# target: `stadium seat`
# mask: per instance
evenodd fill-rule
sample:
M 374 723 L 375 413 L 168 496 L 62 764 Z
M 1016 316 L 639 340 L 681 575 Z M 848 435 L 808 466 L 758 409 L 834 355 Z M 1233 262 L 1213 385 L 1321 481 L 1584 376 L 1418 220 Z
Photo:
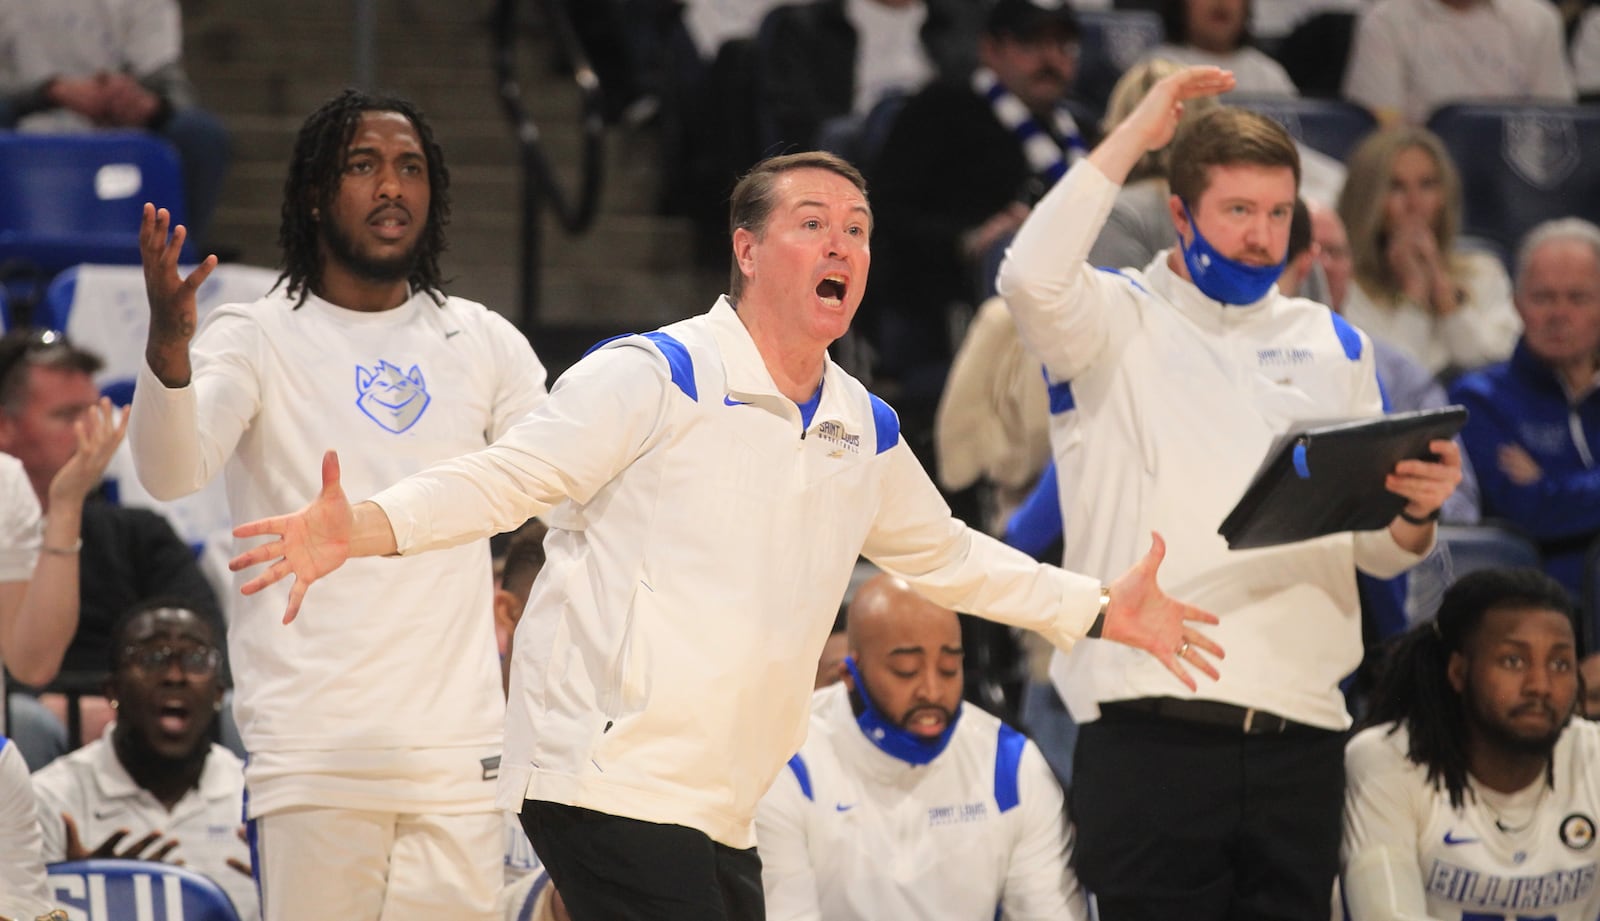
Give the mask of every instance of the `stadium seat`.
M 1513 253 L 1522 235 L 1539 222 L 1572 215 L 1600 222 L 1600 106 L 1520 103 L 1464 103 L 1445 106 L 1429 116 L 1427 127 L 1441 137 L 1460 171 L 1463 193 L 1462 233 L 1491 239 Z
M 0 132 L 0 233 L 0 262 L 23 260 L 50 274 L 80 262 L 138 264 L 139 258 L 137 239 L 143 204 L 149 200 L 169 209 L 180 223 L 186 215 L 181 168 L 174 148 L 143 132 L 118 132 L 65 135 L 41 135 Z
M 1296 140 L 1343 163 L 1349 153 L 1377 124 L 1371 113 L 1361 106 L 1343 100 L 1233 94 L 1228 97 L 1229 104 L 1252 110 L 1278 121 Z
M 180 866 L 150 861 L 115 859 L 90 859 L 48 865 L 48 893 L 50 901 L 67 909 L 70 916 L 88 921 L 142 921 L 160 919 L 181 919 L 185 921 L 239 921 L 239 916 L 227 894 L 209 878 Z
M 59 273 L 47 287 L 38 324 L 65 331 L 76 344 L 99 355 L 106 362 L 96 381 L 103 388 L 121 379 L 131 383 L 142 364 L 149 317 L 142 269 L 136 265 L 75 265 Z M 197 294 L 197 310 L 202 320 L 212 308 L 227 302 L 251 302 L 263 296 L 274 284 L 279 273 L 267 268 L 235 264 L 218 265 Z
M 864 115 L 849 115 L 836 117 L 825 122 L 819 130 L 816 142 L 817 148 L 837 154 L 870 174 L 875 164 L 875 159 L 889 133 L 895 118 L 910 96 L 900 93 L 890 93 L 880 100 Z
M 1486 568 L 1507 567 L 1540 567 L 1541 558 L 1538 548 L 1530 539 L 1510 527 L 1488 521 L 1479 525 L 1442 525 L 1438 526 L 1436 551 L 1409 572 L 1408 621 L 1413 622 L 1434 617 L 1445 590 L 1463 575 Z
M 1139 9 L 1077 10 L 1080 27 L 1080 56 L 1074 94 L 1094 107 L 1096 111 L 1103 112 L 1115 83 L 1128 68 L 1142 57 L 1144 53 L 1162 42 L 1165 33 L 1159 16 L 1155 11 Z
M 1495 567 L 1539 566 L 1541 558 L 1537 546 L 1528 538 L 1507 527 L 1491 524 L 1483 524 L 1475 526 L 1439 525 L 1437 540 L 1449 553 L 1453 580 L 1473 571 Z

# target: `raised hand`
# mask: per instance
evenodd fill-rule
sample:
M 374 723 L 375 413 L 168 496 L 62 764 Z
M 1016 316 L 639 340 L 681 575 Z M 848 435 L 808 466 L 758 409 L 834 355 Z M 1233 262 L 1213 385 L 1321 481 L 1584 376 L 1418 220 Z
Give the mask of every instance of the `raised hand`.
M 1182 114 L 1184 100 L 1224 93 L 1234 88 L 1235 81 L 1231 72 L 1216 67 L 1197 66 L 1185 68 L 1157 82 L 1146 94 L 1135 109 L 1090 153 L 1089 160 L 1108 178 L 1115 182 L 1122 183 L 1136 162 L 1150 151 L 1161 149 L 1171 142 Z
M 80 503 L 100 482 L 106 468 L 126 433 L 129 411 L 117 411 L 108 398 L 101 398 L 98 403 L 88 408 L 74 425 L 78 448 L 51 480 L 49 491 L 52 506 L 62 503 Z
M 182 387 L 188 383 L 190 372 L 188 347 L 197 327 L 196 293 L 217 265 L 217 258 L 211 254 L 186 278 L 179 273 L 178 260 L 187 232 L 182 224 L 171 227 L 169 236 L 170 213 L 147 202 L 144 206 L 139 235 L 139 242 L 147 296 L 151 312 L 145 357 L 158 378 L 169 387 Z
M 1165 594 L 1157 584 L 1157 572 L 1165 553 L 1164 539 L 1152 531 L 1152 547 L 1145 557 L 1109 585 L 1111 596 L 1101 637 L 1149 652 L 1192 691 L 1198 687 L 1189 670 L 1194 669 L 1215 680 L 1219 674 L 1206 655 L 1219 660 L 1225 655 L 1221 647 L 1194 628 L 1192 624 L 1217 624 L 1218 620 L 1214 615 L 1178 601 Z
M 1159 81 L 1153 86 L 1126 120 L 1130 127 L 1145 143 L 1145 151 L 1162 149 L 1172 140 L 1183 110 L 1182 104 L 1185 100 L 1228 92 L 1235 87 L 1235 78 L 1231 72 L 1213 66 L 1194 66 L 1186 68 Z
M 244 538 L 271 535 L 277 538 L 242 553 L 230 562 L 230 570 L 237 572 L 258 564 L 271 562 L 266 571 L 243 586 L 242 594 L 254 594 L 290 575 L 294 575 L 283 623 L 291 623 L 298 613 L 303 597 L 312 583 L 336 570 L 349 558 L 354 515 L 340 484 L 339 462 L 335 452 L 329 450 L 323 457 L 321 493 L 310 503 L 295 513 L 246 523 L 232 530 L 235 537 Z

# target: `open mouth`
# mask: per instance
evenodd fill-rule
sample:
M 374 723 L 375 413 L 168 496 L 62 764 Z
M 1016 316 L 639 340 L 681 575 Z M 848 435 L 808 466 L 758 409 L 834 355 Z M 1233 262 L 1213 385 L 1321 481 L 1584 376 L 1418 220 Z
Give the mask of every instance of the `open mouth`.
M 371 217 L 368 222 L 368 226 L 372 228 L 379 237 L 388 240 L 397 240 L 404 237 L 409 227 L 411 217 L 401 209 L 395 208 L 389 208 L 381 211 Z
M 928 738 L 936 736 L 944 730 L 947 724 L 947 719 L 942 711 L 934 709 L 927 709 L 915 712 L 906 723 L 905 728 L 916 735 Z
M 842 303 L 847 290 L 846 282 L 842 276 L 831 274 L 826 276 L 818 284 L 815 289 L 818 296 L 824 303 L 830 306 L 838 306 Z
M 172 736 L 182 735 L 188 730 L 192 722 L 192 712 L 188 706 L 177 702 L 169 702 L 161 705 L 157 712 L 157 725 L 163 733 Z

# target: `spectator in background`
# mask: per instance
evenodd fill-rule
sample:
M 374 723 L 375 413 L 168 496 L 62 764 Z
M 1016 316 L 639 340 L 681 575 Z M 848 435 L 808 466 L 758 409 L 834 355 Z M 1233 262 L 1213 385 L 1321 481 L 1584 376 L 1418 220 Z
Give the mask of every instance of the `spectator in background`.
M 503 921 L 571 921 L 564 905 L 515 814 L 507 812 L 504 816 L 506 843 L 504 862 L 504 885 L 497 898 L 498 912 Z M 498 561 L 499 581 L 494 600 L 494 615 L 503 675 L 509 689 L 509 665 L 515 646 L 515 630 L 523 615 L 534 581 L 546 562 L 543 544 L 548 528 L 537 519 L 530 519 L 510 535 L 502 560 Z
M 1163 21 L 1165 41 L 1147 53 L 1144 59 L 1161 58 L 1185 65 L 1205 65 L 1221 67 L 1232 72 L 1236 81 L 1235 94 L 1298 97 L 1299 91 L 1281 64 L 1253 45 L 1248 27 L 1250 0 L 1160 0 L 1158 8 Z
M 114 414 L 110 402 L 93 393 L 63 402 L 51 400 L 47 411 L 41 411 L 39 387 L 75 377 L 78 358 L 58 332 L 19 330 L 0 338 L 0 519 L 0 661 L 18 681 L 42 686 L 55 678 L 79 628 L 81 603 L 80 572 L 98 573 L 93 561 L 82 567 L 83 537 L 97 530 L 84 521 L 95 518 L 98 502 L 85 500 L 97 487 L 125 431 L 127 416 Z M 0 731 L 7 731 L 35 770 L 68 749 L 63 723 L 29 694 L 12 694 L 9 699 L 11 726 L 0 707 Z M 51 513 L 41 521 L 41 508 Z
M 1509 361 L 1461 377 L 1451 388 L 1451 397 L 1471 412 L 1461 436 L 1480 480 L 1484 517 L 1506 520 L 1540 544 L 1545 570 L 1577 598 L 1584 598 L 1584 559 L 1600 531 L 1600 421 L 1600 227 L 1574 217 L 1540 224 L 1527 233 L 1518 254 L 1516 304 L 1525 329 Z
M 1343 86 L 1344 97 L 1371 110 L 1384 125 L 1405 124 L 1420 125 L 1440 106 L 1456 100 L 1511 99 L 1574 101 L 1575 93 L 1567 56 L 1561 17 L 1555 5 L 1544 0 L 1377 0 L 1361 14 L 1352 45 Z
M 963 702 L 963 646 L 956 614 L 916 595 L 905 581 L 882 573 L 860 587 L 849 607 L 847 677 L 813 695 L 810 728 L 803 746 L 761 801 L 756 820 L 767 916 L 771 921 L 908 919 L 1078 921 L 1088 917 L 1084 896 L 1070 868 L 1069 829 L 1062 792 L 1036 747 L 1012 727 Z
M 145 129 L 175 146 L 183 168 L 186 203 L 194 239 L 205 243 L 229 161 L 229 141 L 225 128 L 215 116 L 200 107 L 183 66 L 181 14 L 178 0 L 5 0 L 0 3 L 0 128 L 39 132 L 68 132 L 98 129 Z
M 1580 661 L 1579 670 L 1582 681 L 1583 693 L 1581 700 L 1581 715 L 1590 720 L 1600 720 L 1600 652 L 1591 652 Z
M 993 246 L 1016 230 L 1035 199 L 1087 151 L 1081 125 L 1093 124 L 1068 98 L 1077 68 L 1078 23 L 1070 7 L 1054 0 L 996 0 L 977 43 L 980 66 L 965 84 L 934 83 L 909 99 L 894 121 L 871 175 L 877 224 L 874 233 L 874 281 L 866 303 L 868 335 L 880 354 L 879 377 L 895 381 L 900 388 L 897 403 L 913 445 L 925 435 L 953 353 L 952 317 L 971 310 L 991 286 L 977 270 Z
M 1503 918 L 1512 907 L 1517 917 L 1588 921 L 1600 910 L 1600 848 L 1595 848 L 1595 818 L 1600 815 L 1600 726 L 1572 718 L 1578 702 L 1577 642 L 1571 601 L 1557 583 L 1537 571 L 1489 569 L 1470 573 L 1449 588 L 1435 618 L 1413 627 L 1392 655 L 1365 727 L 1348 743 L 1341 886 L 1350 921 Z
M 1576 91 L 1584 101 L 1593 101 L 1600 96 L 1600 5 L 1591 5 L 1583 13 L 1579 20 L 1570 45 Z
M 762 108 L 776 134 L 768 138 L 770 151 L 809 149 L 817 143 L 819 129 L 834 118 L 850 117 L 861 120 L 885 97 L 912 94 L 935 79 L 951 83 L 967 77 L 975 63 L 972 41 L 974 5 L 966 0 L 817 0 L 783 5 L 769 13 L 762 28 L 771 32 L 766 54 L 758 61 Z
M 123 612 L 154 596 L 177 597 L 208 620 L 220 636 L 224 625 L 215 594 L 197 566 L 192 548 L 181 540 L 163 517 L 152 510 L 115 505 L 97 494 L 75 501 L 80 490 L 97 491 L 105 461 L 90 472 L 73 465 L 80 442 L 74 424 L 79 419 L 104 427 L 110 418 L 92 378 L 102 365 L 99 357 L 75 346 L 57 333 L 43 346 L 36 332 L 18 331 L 0 340 L 0 350 L 16 350 L 17 357 L 0 380 L 0 449 L 21 459 L 47 521 L 69 508 L 81 508 L 81 542 L 75 542 L 81 575 L 72 583 L 80 598 L 76 618 L 58 618 L 51 623 L 69 639 L 62 655 L 41 656 L 12 674 L 32 685 L 46 685 L 56 676 L 51 661 L 80 679 L 89 675 L 96 690 L 111 649 L 111 628 Z M 97 738 L 112 715 L 103 698 L 91 692 L 80 700 L 84 742 Z M 67 705 L 61 694 L 49 694 L 42 700 L 62 717 Z M 72 491 L 60 502 L 52 493 L 59 481 Z M 121 427 L 106 450 L 121 442 Z
M 1348 157 L 1349 174 L 1338 201 L 1338 212 L 1348 231 L 1356 284 L 1350 287 L 1340 308 L 1345 318 L 1369 335 L 1404 350 L 1434 376 L 1468 370 L 1505 359 L 1514 345 L 1520 324 L 1511 302 L 1510 281 L 1498 259 L 1489 252 L 1458 247 L 1462 194 L 1458 172 L 1439 139 L 1425 129 L 1401 126 L 1379 131 L 1367 137 Z
M 1377 371 L 1390 411 L 1397 412 L 1442 408 L 1450 401 L 1441 383 L 1407 353 L 1383 340 L 1373 338 L 1372 343 Z M 1319 269 L 1327 305 L 1341 314 L 1351 288 L 1353 262 L 1348 235 L 1337 211 L 1325 205 L 1307 202 L 1311 227 L 1312 247 L 1305 257 Z M 1441 521 L 1448 524 L 1476 525 L 1480 517 L 1478 485 L 1469 458 L 1462 454 L 1462 482 L 1441 509 Z
M 845 673 L 844 661 L 848 653 L 847 626 L 847 607 L 842 604 L 818 660 L 815 688 L 819 690 L 841 681 Z
M 156 599 L 126 612 L 112 629 L 106 695 L 119 716 L 107 734 L 33 774 L 45 862 L 112 856 L 182 863 L 216 882 L 229 896 L 242 921 L 257 921 L 261 914 L 242 822 L 244 791 L 243 764 L 229 750 L 211 741 L 223 693 L 219 680 L 220 638 L 209 618 L 173 599 Z

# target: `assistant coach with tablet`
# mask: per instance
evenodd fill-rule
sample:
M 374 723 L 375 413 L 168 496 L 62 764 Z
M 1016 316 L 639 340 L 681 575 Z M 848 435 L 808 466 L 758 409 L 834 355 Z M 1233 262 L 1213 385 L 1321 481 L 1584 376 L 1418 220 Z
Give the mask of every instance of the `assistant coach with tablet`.
M 1338 683 L 1360 661 L 1362 650 L 1356 569 L 1393 577 L 1433 546 L 1435 512 L 1460 480 L 1459 451 L 1448 439 L 1428 444 L 1439 460 L 1405 460 L 1394 466 L 1385 484 L 1406 502 L 1388 527 L 1253 550 L 1230 551 L 1217 529 L 1278 436 L 1317 421 L 1378 416 L 1382 406 L 1369 340 L 1321 304 L 1282 296 L 1274 285 L 1284 263 L 1300 168 L 1295 144 L 1276 121 L 1226 106 L 1192 119 L 1173 138 L 1183 98 L 1232 88 L 1215 68 L 1189 68 L 1157 84 L 1128 118 L 1041 201 L 1017 233 L 998 283 L 1028 347 L 1043 361 L 1053 393 L 1052 445 L 1060 477 L 1067 566 L 1090 574 L 1113 574 L 1137 557 L 1154 529 L 1173 545 L 1162 582 L 1171 595 L 1216 613 L 1229 668 L 1196 693 L 1136 656 L 1092 640 L 1056 657 L 1051 674 L 1082 729 L 1074 763 L 1071 811 L 1077 827 L 1076 870 L 1105 919 L 1328 918 L 1338 855 L 1346 714 Z M 1132 164 L 1172 140 L 1169 210 L 1181 243 L 1144 267 L 1100 272 L 1085 259 Z

